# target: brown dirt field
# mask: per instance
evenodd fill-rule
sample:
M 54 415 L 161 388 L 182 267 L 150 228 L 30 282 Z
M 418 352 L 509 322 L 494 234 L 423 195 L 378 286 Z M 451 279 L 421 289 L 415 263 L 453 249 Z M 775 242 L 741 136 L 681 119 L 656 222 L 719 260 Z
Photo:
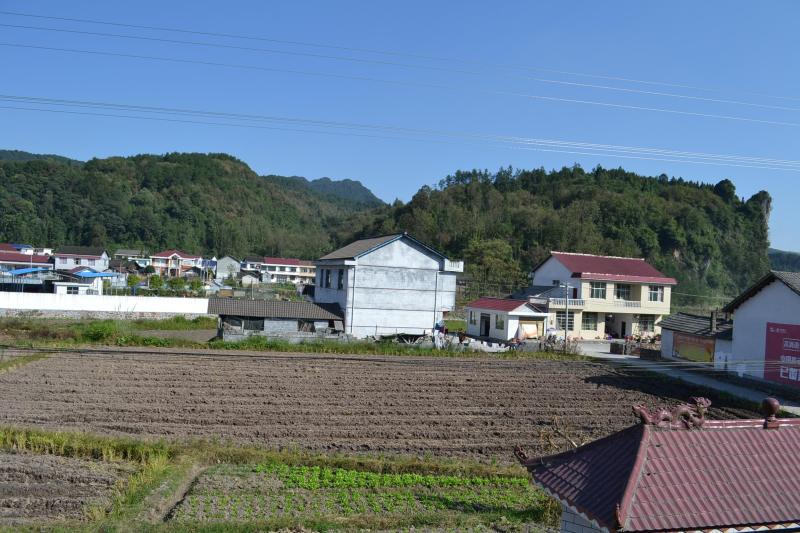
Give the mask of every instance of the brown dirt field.
M 44 520 L 79 520 L 85 517 L 85 508 L 90 505 L 109 505 L 112 488 L 122 476 L 132 471 L 132 467 L 85 460 L 45 455 L 0 452 L 0 526 L 39 523 Z
M 556 417 L 575 441 L 587 442 L 636 423 L 630 407 L 640 402 L 652 406 L 687 401 L 691 396 L 704 395 L 713 400 L 712 418 L 759 417 L 754 413 L 736 409 L 710 391 L 600 363 L 480 359 L 445 359 L 414 357 L 344 356 L 315 354 L 207 355 L 171 355 L 166 352 L 56 354 L 0 375 L 0 424 L 81 430 L 95 433 L 175 438 L 190 437 L 219 438 L 276 448 L 293 447 L 320 451 L 371 452 L 470 457 L 482 460 L 513 461 L 511 450 L 521 444 L 534 454 L 552 453 L 567 440 L 552 434 L 550 425 Z

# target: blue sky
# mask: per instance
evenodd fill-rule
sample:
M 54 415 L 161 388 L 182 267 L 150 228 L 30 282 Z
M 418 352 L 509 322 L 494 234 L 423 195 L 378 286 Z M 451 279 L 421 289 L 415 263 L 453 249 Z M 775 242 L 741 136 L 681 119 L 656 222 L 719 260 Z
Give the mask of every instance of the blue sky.
M 195 122 L 231 123 L 230 117 L 185 119 L 171 115 L 0 101 L 0 147 L 61 154 L 80 159 L 173 151 L 230 152 L 261 173 L 359 179 L 384 200 L 409 199 L 420 186 L 433 183 L 457 169 L 513 167 L 620 166 L 649 175 L 665 174 L 713 183 L 729 177 L 742 197 L 766 188 L 774 197 L 770 242 L 774 247 L 800 251 L 800 190 L 795 183 L 799 172 L 772 163 L 736 161 L 737 167 L 688 163 L 670 155 L 639 154 L 640 159 L 619 157 L 632 152 L 587 154 L 574 147 L 553 152 L 497 141 L 495 136 L 531 138 L 794 161 L 800 147 L 800 60 L 796 28 L 800 7 L 796 2 L 447 2 L 225 2 L 196 1 L 184 4 L 149 1 L 126 3 L 87 1 L 79 3 L 0 1 L 2 11 L 253 36 L 274 41 L 237 39 L 0 14 L 0 24 L 52 28 L 48 31 L 0 26 L 0 43 L 179 59 L 181 63 L 0 45 L 2 94 L 375 125 L 366 131 L 307 124 L 247 122 L 251 127 L 199 124 Z M 265 49 L 270 52 L 58 32 L 54 28 Z M 81 113 L 129 114 L 170 120 L 141 120 L 74 114 Z M 1 106 L 73 111 L 64 113 L 11 110 Z M 451 136 L 423 135 L 419 130 L 451 131 Z M 387 131 L 386 127 L 410 128 L 414 132 Z M 397 52 L 392 56 L 353 49 Z M 659 82 L 643 84 L 610 77 Z M 287 41 L 335 46 L 310 46 Z M 184 62 L 222 63 L 228 66 Z

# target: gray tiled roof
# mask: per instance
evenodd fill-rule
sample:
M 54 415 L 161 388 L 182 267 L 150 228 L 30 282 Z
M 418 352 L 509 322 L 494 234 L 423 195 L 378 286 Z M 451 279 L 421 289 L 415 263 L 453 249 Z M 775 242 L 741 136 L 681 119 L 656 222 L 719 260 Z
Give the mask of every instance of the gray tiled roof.
M 308 302 L 292 302 L 273 300 L 250 300 L 226 298 L 211 298 L 209 302 L 208 313 L 213 314 L 265 318 L 279 318 L 317 320 L 343 320 L 343 314 L 338 304 L 319 304 Z
M 724 335 L 727 331 L 732 330 L 733 322 L 726 319 L 721 313 L 717 318 L 717 333 L 712 333 L 710 328 L 711 324 L 711 315 L 697 315 L 686 313 L 675 313 L 662 319 L 659 324 L 661 328 L 682 333 L 710 337 L 715 336 L 724 338 Z
M 56 255 L 63 254 L 75 255 L 92 256 L 101 256 L 105 250 L 101 247 L 72 246 L 62 246 L 57 248 L 55 252 Z
M 320 258 L 320 260 L 349 259 L 353 259 L 374 248 L 403 236 L 400 234 L 393 234 L 379 237 L 357 240 Z
M 732 312 L 748 299 L 752 297 L 769 284 L 776 280 L 780 281 L 797 294 L 800 295 L 800 273 L 781 271 L 771 271 L 742 293 L 722 309 L 728 312 Z

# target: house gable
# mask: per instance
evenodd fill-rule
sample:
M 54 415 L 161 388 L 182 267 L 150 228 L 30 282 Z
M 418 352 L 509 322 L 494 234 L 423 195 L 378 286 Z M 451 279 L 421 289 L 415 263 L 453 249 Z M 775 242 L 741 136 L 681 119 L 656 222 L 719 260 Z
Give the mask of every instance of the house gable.
M 441 256 L 415 241 L 404 237 L 384 244 L 358 257 L 356 262 L 360 266 L 386 266 L 406 268 L 433 270 L 440 270 L 441 264 Z

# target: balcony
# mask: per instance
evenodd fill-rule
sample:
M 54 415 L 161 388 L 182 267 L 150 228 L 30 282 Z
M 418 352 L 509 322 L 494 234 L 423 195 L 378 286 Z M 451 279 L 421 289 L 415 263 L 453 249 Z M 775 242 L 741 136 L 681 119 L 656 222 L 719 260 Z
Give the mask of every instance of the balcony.
M 575 299 L 555 298 L 549 298 L 549 307 L 564 308 L 568 305 L 571 308 L 583 308 L 586 302 L 584 299 Z
M 444 272 L 463 272 L 464 266 L 463 261 L 453 261 L 445 258 L 444 265 Z

